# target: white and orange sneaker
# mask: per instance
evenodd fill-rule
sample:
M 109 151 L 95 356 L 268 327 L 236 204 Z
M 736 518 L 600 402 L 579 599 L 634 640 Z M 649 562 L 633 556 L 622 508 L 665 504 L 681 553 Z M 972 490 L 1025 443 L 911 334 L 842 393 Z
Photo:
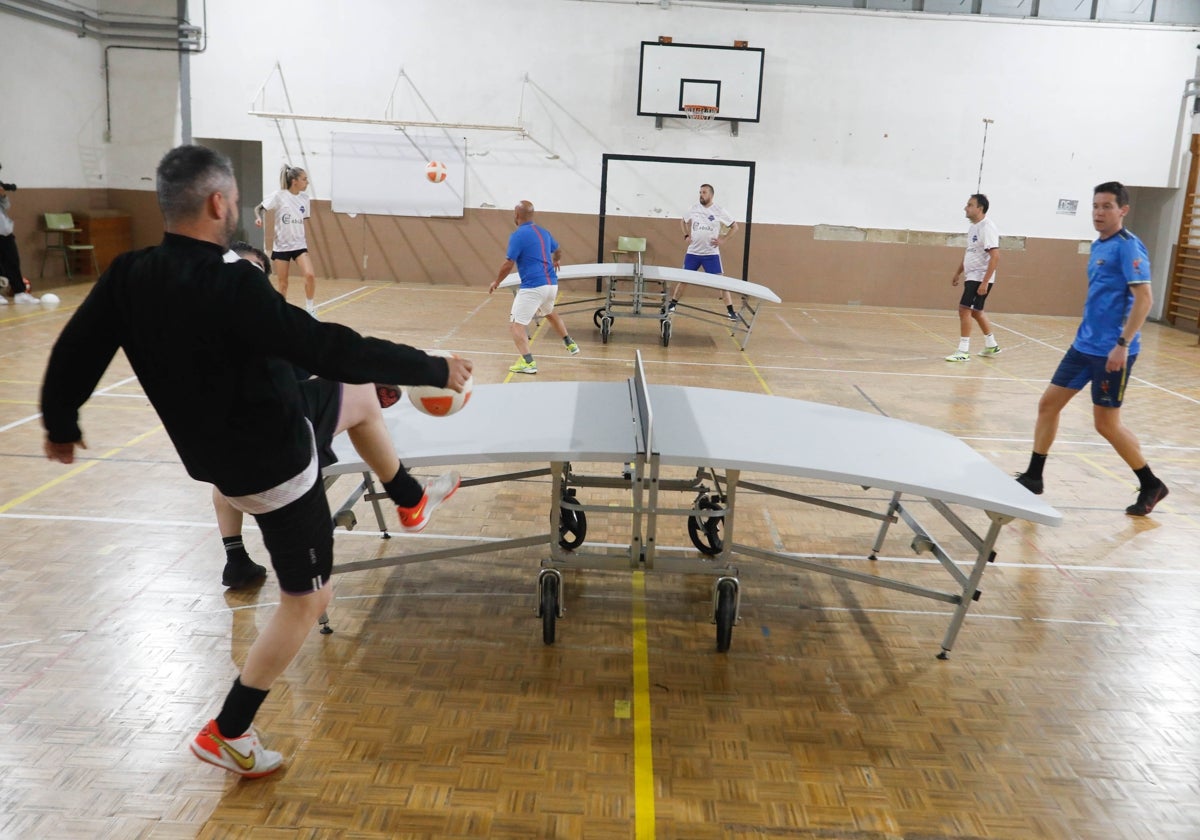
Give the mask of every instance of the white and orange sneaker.
M 425 486 L 423 496 L 418 504 L 408 508 L 397 506 L 402 531 L 413 533 L 423 530 L 428 523 L 430 517 L 437 507 L 452 496 L 460 485 L 461 479 L 459 472 L 451 471 L 440 476 Z
M 226 738 L 220 734 L 215 720 L 210 720 L 190 744 L 192 752 L 203 761 L 249 778 L 263 777 L 277 770 L 282 764 L 283 758 L 281 753 L 264 749 L 253 727 L 237 738 Z

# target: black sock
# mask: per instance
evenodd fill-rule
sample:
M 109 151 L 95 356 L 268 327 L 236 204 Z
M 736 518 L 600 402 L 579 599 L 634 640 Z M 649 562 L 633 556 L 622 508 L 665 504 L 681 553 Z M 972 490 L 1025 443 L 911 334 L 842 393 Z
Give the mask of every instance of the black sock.
M 569 335 L 566 335 L 568 336 L 563 337 L 563 342 L 565 346 L 568 346 L 573 343 Z
M 401 462 L 398 471 L 391 481 L 383 483 L 383 488 L 390 498 L 400 507 L 410 508 L 419 504 L 424 493 L 424 487 L 407 472 Z
M 1162 482 L 1152 472 L 1148 464 L 1134 471 L 1139 480 L 1140 488 L 1144 488 L 1155 487 Z
M 733 305 L 727 305 L 727 309 L 729 314 L 731 315 L 735 314 L 735 311 Z
M 238 738 L 249 729 L 258 710 L 268 695 L 268 691 L 244 686 L 239 677 L 235 681 L 216 720 L 218 731 L 226 738 Z
M 245 550 L 241 535 L 222 538 L 228 561 L 237 560 L 249 560 L 248 554 Z
M 522 359 L 528 364 L 533 364 L 533 354 L 523 354 Z
M 1040 454 L 1032 451 L 1030 462 L 1025 474 L 1028 478 L 1041 479 L 1045 462 L 1047 458 L 1047 454 Z

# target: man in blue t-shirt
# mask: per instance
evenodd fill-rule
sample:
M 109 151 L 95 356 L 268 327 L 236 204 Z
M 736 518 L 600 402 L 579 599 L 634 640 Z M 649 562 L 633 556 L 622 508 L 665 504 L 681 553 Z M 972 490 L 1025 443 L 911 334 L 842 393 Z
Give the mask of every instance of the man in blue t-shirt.
M 558 289 L 556 272 L 560 264 L 560 247 L 548 230 L 533 223 L 534 207 L 530 201 L 521 201 L 514 207 L 514 222 L 517 228 L 510 237 L 505 260 L 489 289 L 490 295 L 515 267 L 521 280 L 519 289 L 514 298 L 510 316 L 510 332 L 521 357 L 509 370 L 514 373 L 537 374 L 537 366 L 531 353 L 527 327 L 535 316 L 545 317 L 559 334 L 569 353 L 574 355 L 579 353 L 578 345 L 572 340 L 560 316 L 553 311 Z
M 1129 194 L 1121 182 L 1100 183 L 1094 190 L 1093 223 L 1100 237 L 1092 243 L 1088 267 L 1088 289 L 1083 318 L 1074 340 L 1039 401 L 1031 459 L 1027 470 L 1017 475 L 1017 481 L 1036 495 L 1043 492 L 1043 466 L 1057 432 L 1061 411 L 1090 380 L 1095 428 L 1128 464 L 1140 481 L 1137 501 L 1125 509 L 1129 516 L 1146 516 L 1169 493 L 1167 486 L 1152 472 L 1142 453 L 1137 437 L 1121 423 L 1120 412 L 1129 375 L 1140 348 L 1140 330 L 1152 306 L 1149 258 L 1144 244 L 1122 225 L 1129 208 Z

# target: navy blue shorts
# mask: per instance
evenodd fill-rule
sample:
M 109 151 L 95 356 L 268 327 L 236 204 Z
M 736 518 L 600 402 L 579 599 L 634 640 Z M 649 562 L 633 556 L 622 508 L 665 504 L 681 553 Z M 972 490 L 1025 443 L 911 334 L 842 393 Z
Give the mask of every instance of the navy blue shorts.
M 291 261 L 295 260 L 300 256 L 307 253 L 307 248 L 303 249 L 284 251 L 272 251 L 271 258 L 274 261 Z
M 1106 370 L 1107 357 L 1085 354 L 1077 350 L 1072 346 L 1061 361 L 1051 380 L 1051 384 L 1077 391 L 1082 389 L 1090 380 L 1092 401 L 1095 406 L 1116 408 L 1122 405 L 1126 385 L 1137 355 L 1129 356 L 1123 369 L 1111 373 Z
M 705 255 L 701 255 L 686 253 L 683 266 L 684 270 L 696 271 L 702 267 L 706 273 L 719 275 L 723 274 L 721 262 L 719 254 Z

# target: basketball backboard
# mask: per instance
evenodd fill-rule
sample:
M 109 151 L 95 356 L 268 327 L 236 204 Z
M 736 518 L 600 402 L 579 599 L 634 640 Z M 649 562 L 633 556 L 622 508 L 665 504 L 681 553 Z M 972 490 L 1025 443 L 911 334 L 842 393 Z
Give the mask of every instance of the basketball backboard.
M 761 48 L 688 44 L 642 41 L 637 114 L 643 116 L 686 118 L 685 105 L 714 106 L 718 108 L 716 119 L 734 122 L 758 122 L 760 118 L 762 79 L 765 51 Z

